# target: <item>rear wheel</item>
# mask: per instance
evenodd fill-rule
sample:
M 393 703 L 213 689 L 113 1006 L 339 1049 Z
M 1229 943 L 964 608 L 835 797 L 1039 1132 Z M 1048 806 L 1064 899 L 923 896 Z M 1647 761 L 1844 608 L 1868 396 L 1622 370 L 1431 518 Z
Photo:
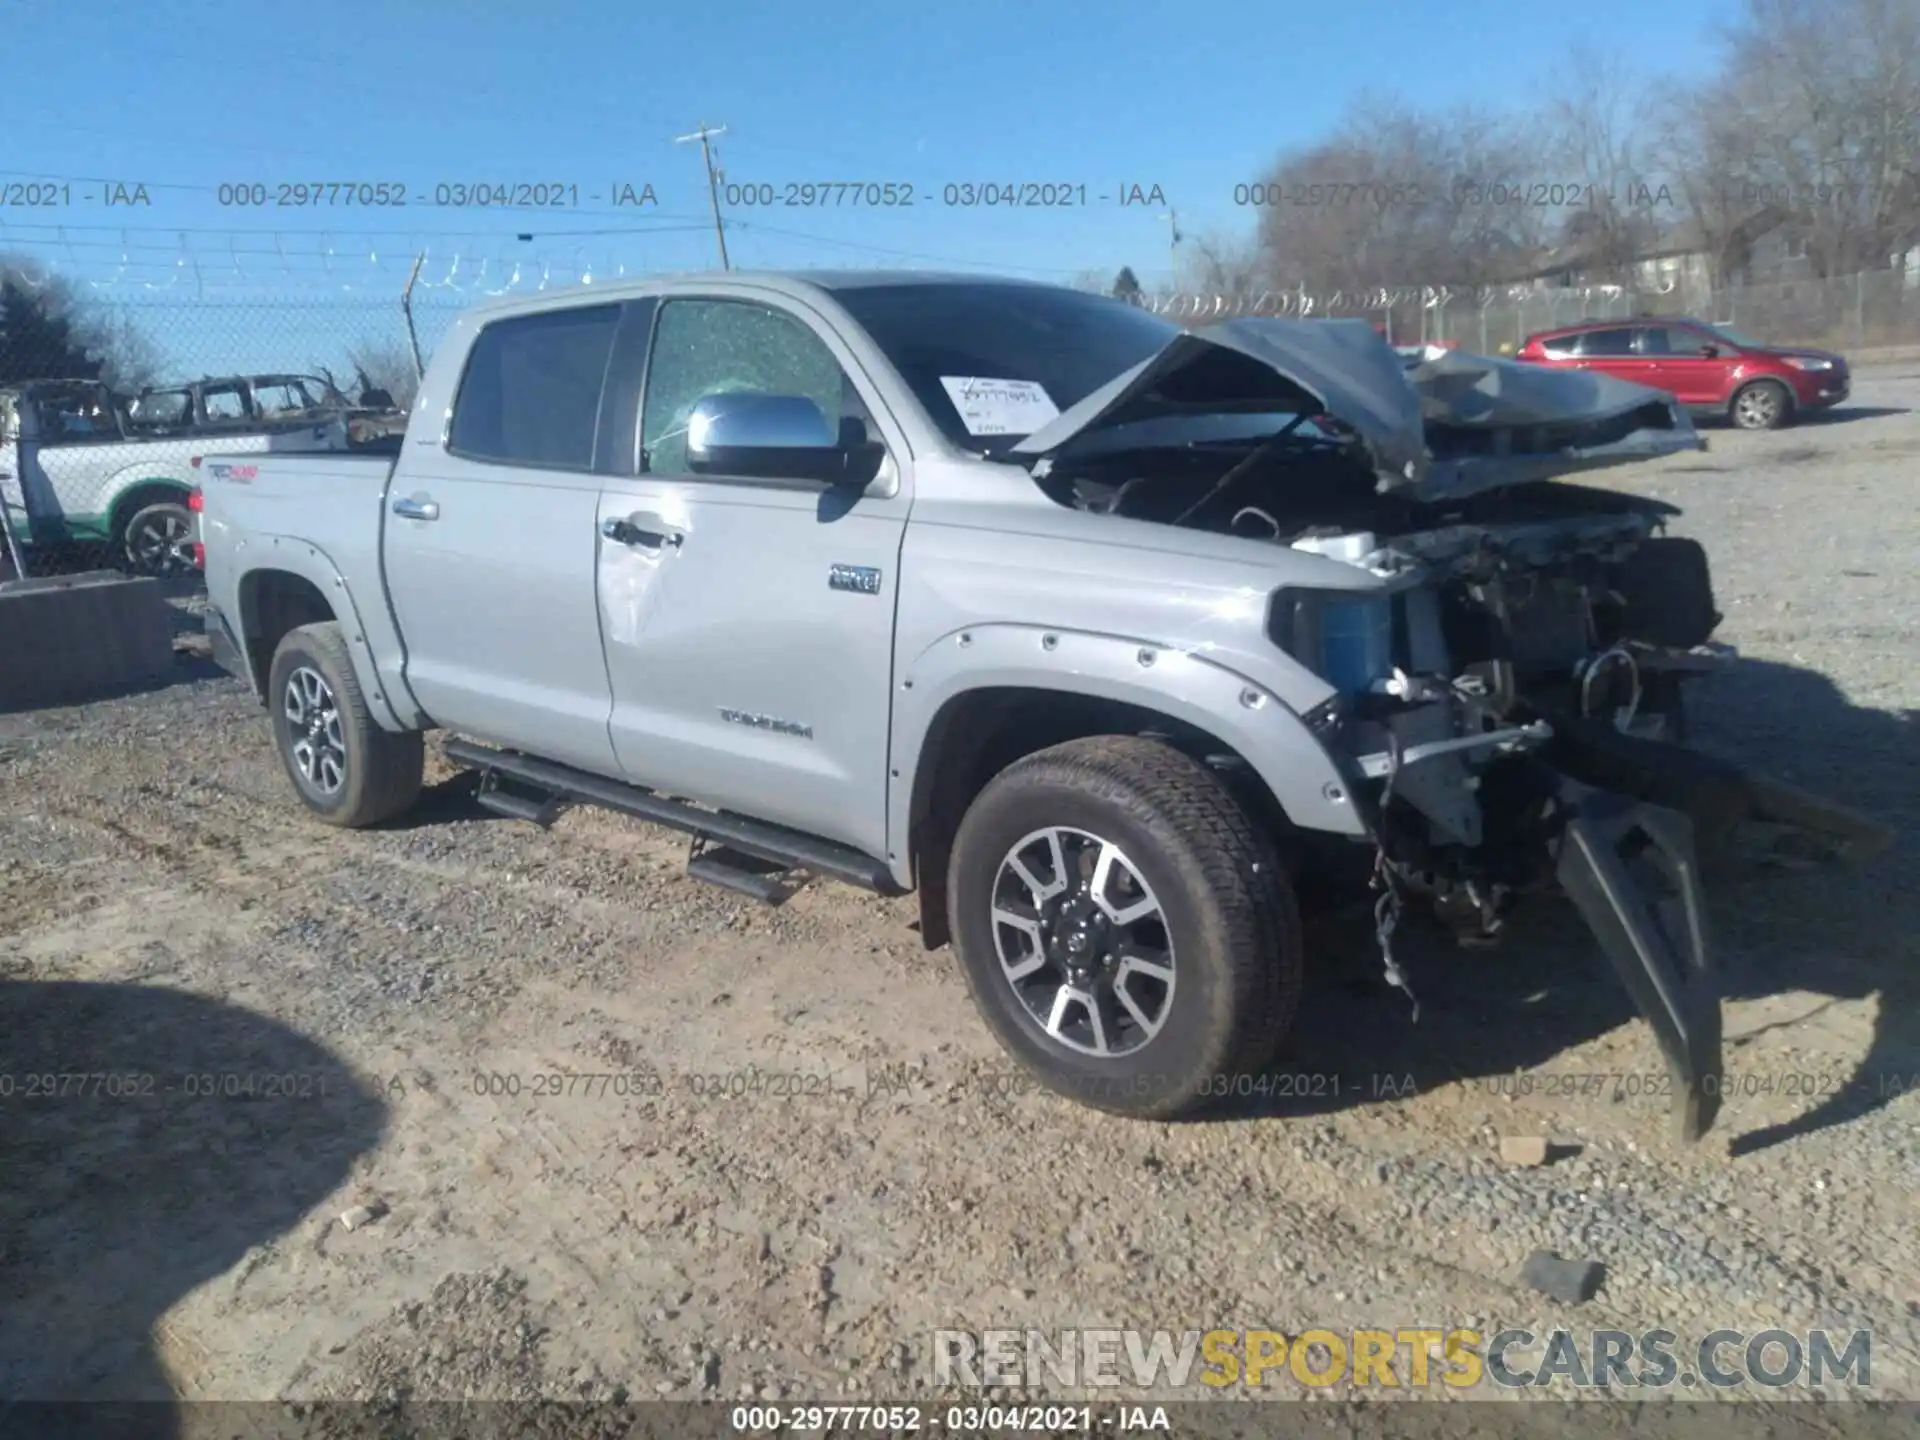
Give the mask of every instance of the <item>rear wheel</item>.
M 1792 416 L 1792 399 L 1785 386 L 1774 380 L 1759 380 L 1742 387 L 1732 398 L 1730 409 L 1731 417 L 1737 427 L 1749 430 L 1766 430 L 1782 428 Z
M 279 753 L 300 798 L 314 814 L 327 823 L 350 829 L 369 826 L 407 811 L 418 799 L 424 771 L 424 740 L 419 732 L 391 733 L 372 721 L 338 623 L 327 622 L 292 629 L 280 642 L 271 665 L 267 696 Z
M 135 575 L 167 577 L 192 571 L 191 546 L 194 527 L 193 516 L 184 501 L 167 500 L 142 506 L 130 516 L 119 537 L 119 548 L 126 568 Z
M 950 929 L 975 1003 L 1004 1046 L 1047 1087 L 1098 1108 L 1144 1118 L 1172 1119 L 1234 1090 L 1238 1078 L 1262 1070 L 1291 1021 L 1302 983 L 1302 946 L 1295 900 L 1274 849 L 1213 771 L 1168 745 L 1132 737 L 1096 737 L 1069 742 L 1021 759 L 990 782 L 971 805 L 955 837 L 949 873 Z

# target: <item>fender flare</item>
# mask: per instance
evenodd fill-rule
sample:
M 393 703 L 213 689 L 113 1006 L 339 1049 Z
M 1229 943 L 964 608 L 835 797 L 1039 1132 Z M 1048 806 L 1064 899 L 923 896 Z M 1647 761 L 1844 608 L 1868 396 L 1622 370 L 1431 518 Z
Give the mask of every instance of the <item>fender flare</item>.
M 361 616 L 347 580 L 327 554 L 309 541 L 277 536 L 255 536 L 241 543 L 253 554 L 236 579 L 234 594 L 237 604 L 250 577 L 262 571 L 282 571 L 304 578 L 328 599 L 342 628 L 357 680 L 374 721 L 384 729 L 399 733 L 424 728 L 410 695 L 393 696 L 378 671 Z M 242 654 L 251 674 L 254 666 L 244 612 L 233 617 L 241 632 Z M 257 691 L 265 696 L 267 676 L 256 676 Z
M 940 637 L 900 670 L 896 679 L 889 767 L 888 859 L 898 882 L 913 885 L 911 839 L 914 797 L 930 731 L 946 704 L 970 692 L 1004 687 L 1058 692 L 1120 702 L 1162 713 L 1213 735 L 1245 759 L 1264 782 L 1290 820 L 1302 829 L 1358 837 L 1368 833 L 1339 766 L 1303 721 L 1268 688 L 1198 654 L 1139 639 L 1023 624 L 1000 623 L 963 627 Z

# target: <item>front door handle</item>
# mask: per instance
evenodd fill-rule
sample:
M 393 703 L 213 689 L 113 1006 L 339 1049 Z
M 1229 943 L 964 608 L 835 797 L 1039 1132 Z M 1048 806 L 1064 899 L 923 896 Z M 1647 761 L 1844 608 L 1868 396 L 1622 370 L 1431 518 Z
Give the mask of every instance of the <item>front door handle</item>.
M 637 512 L 623 519 L 610 517 L 601 522 L 600 533 L 606 538 L 617 543 L 632 545 L 638 544 L 650 549 L 657 549 L 663 546 L 681 547 L 685 537 L 683 531 L 669 524 L 657 514 Z
M 393 500 L 391 508 L 394 514 L 409 519 L 425 521 L 437 520 L 439 513 L 438 503 L 422 497 L 404 497 Z

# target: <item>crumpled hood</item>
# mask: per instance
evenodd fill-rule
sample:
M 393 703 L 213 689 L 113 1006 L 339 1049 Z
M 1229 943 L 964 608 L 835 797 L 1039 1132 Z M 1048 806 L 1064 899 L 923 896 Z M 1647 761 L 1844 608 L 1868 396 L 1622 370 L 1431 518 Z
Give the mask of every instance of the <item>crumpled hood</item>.
M 1426 501 L 1455 498 L 1478 491 L 1705 447 L 1686 414 L 1667 394 L 1595 372 L 1542 367 L 1453 351 L 1411 365 L 1364 320 L 1241 319 L 1182 334 L 1147 360 L 1125 371 L 1012 448 L 1025 458 L 1060 455 L 1084 435 L 1169 416 L 1281 411 L 1307 403 L 1354 431 L 1368 453 L 1380 490 Z

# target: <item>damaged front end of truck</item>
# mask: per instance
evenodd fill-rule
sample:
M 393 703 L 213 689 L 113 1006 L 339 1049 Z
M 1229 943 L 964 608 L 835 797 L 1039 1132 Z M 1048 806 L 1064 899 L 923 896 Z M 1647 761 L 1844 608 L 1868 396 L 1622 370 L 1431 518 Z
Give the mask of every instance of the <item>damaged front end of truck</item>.
M 1674 506 L 1568 482 L 1562 477 L 1706 446 L 1671 396 L 1590 373 L 1554 371 L 1471 355 L 1399 356 L 1362 322 L 1241 320 L 1181 336 L 1017 446 L 1048 493 L 1073 507 L 1235 534 L 1342 560 L 1372 577 L 1363 589 L 1280 589 L 1267 619 L 1270 639 L 1336 688 L 1305 720 L 1342 773 L 1374 848 L 1375 917 L 1388 979 L 1413 993 L 1391 945 L 1402 910 L 1417 903 L 1468 942 L 1491 940 L 1522 896 L 1555 889 L 1574 902 L 1650 1025 L 1672 1072 L 1680 1135 L 1697 1140 L 1716 1117 L 1722 1046 L 1720 999 L 1705 917 L 1700 871 L 1764 838 L 1778 855 L 1859 858 L 1891 843 L 1881 826 L 1687 746 L 1685 689 L 1736 658 L 1711 638 L 1719 623 L 1706 555 L 1695 541 L 1663 534 Z

